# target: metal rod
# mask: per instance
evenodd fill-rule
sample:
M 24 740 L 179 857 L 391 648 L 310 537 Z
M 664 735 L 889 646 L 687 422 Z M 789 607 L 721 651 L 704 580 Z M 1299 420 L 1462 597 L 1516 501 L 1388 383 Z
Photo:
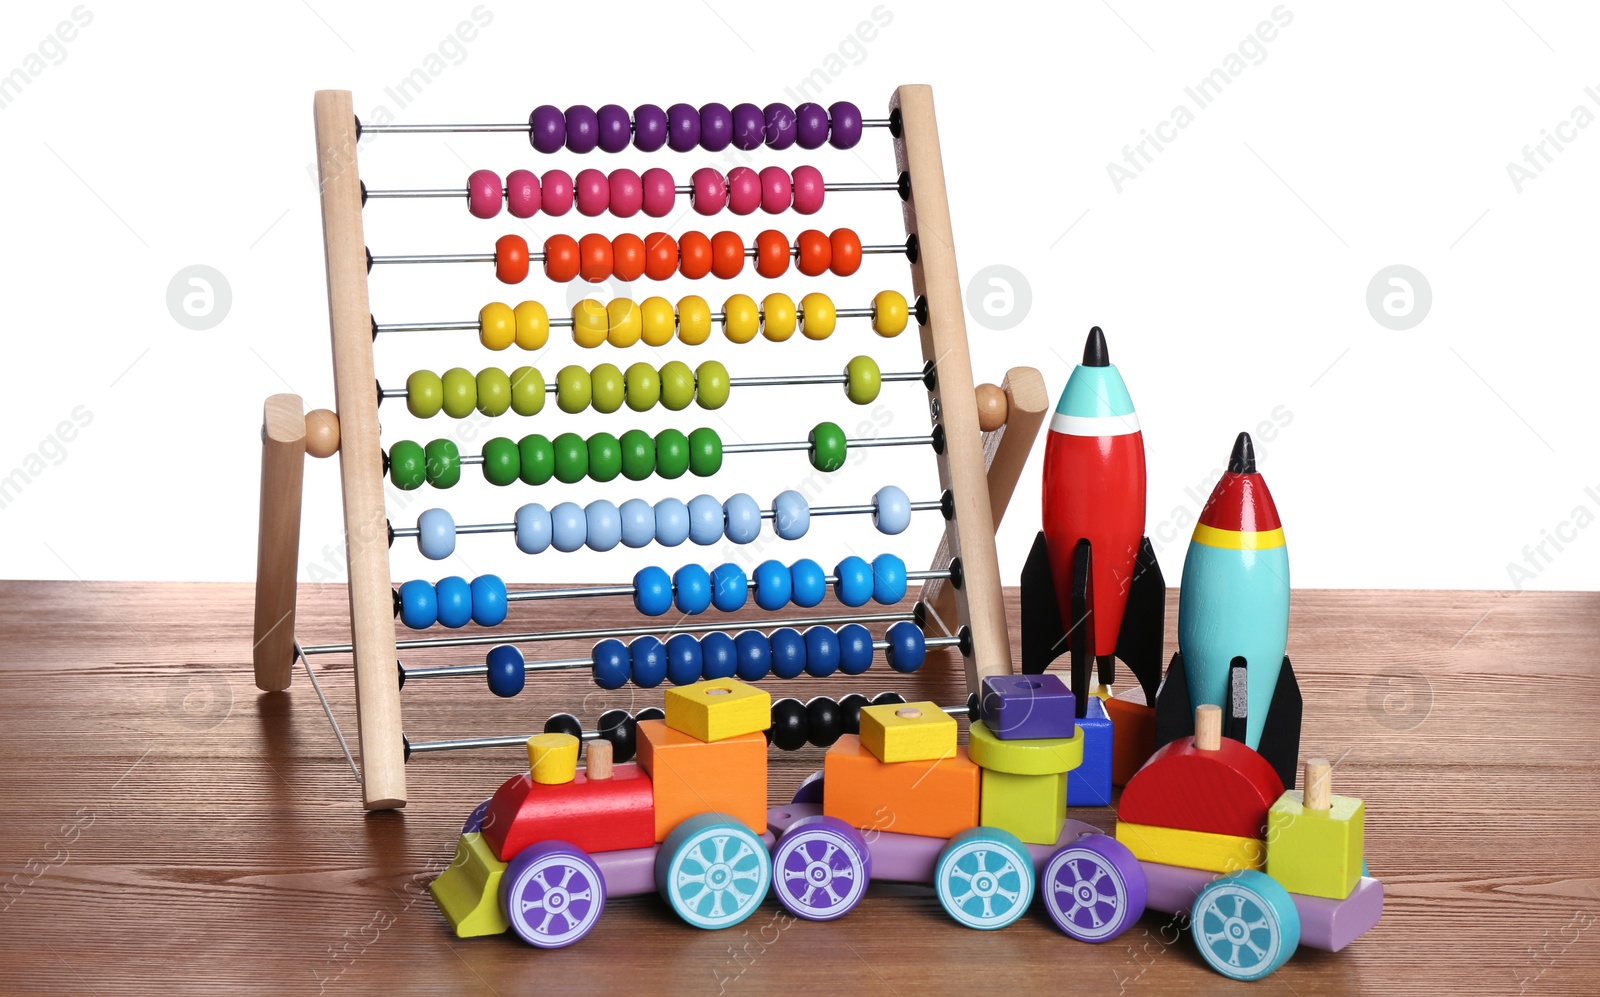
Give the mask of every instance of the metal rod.
M 790 442 L 758 443 L 724 445 L 721 451 L 725 454 L 809 451 L 812 445 L 809 441 L 794 441 Z M 883 437 L 864 439 L 846 439 L 845 449 L 923 445 L 931 445 L 934 439 L 932 435 L 927 436 Z M 459 456 L 458 463 L 462 466 L 476 466 L 485 463 L 482 454 L 464 454 Z
M 458 525 L 454 528 L 457 535 L 476 534 L 515 533 L 517 525 L 513 522 L 503 523 L 475 524 Z M 875 512 L 875 506 L 868 504 L 810 508 L 809 516 L 822 516 L 868 514 Z M 909 503 L 911 511 L 936 511 L 942 509 L 942 502 L 935 500 Z M 419 527 L 399 527 L 392 530 L 394 538 L 417 538 L 420 534 Z M 761 513 L 762 520 L 772 520 L 776 518 L 776 511 L 764 508 Z
M 423 254 L 370 256 L 370 261 L 373 265 L 382 264 L 465 263 L 493 263 L 496 259 L 496 254 Z M 861 248 L 862 255 L 905 255 L 906 244 L 890 245 L 866 245 Z M 541 252 L 530 252 L 527 259 L 534 263 L 543 263 L 546 255 Z M 752 259 L 758 257 L 758 250 L 754 247 L 745 247 L 744 256 Z M 796 259 L 800 253 L 798 247 L 791 247 L 789 255 Z
M 845 374 L 820 374 L 816 375 L 797 375 L 729 378 L 729 387 L 752 387 L 763 386 L 849 384 L 849 377 Z M 925 375 L 920 371 L 880 373 L 880 381 L 886 383 L 921 381 Z M 409 398 L 409 389 L 401 388 L 380 389 L 380 398 Z M 544 386 L 547 393 L 554 394 L 558 392 L 558 384 L 549 383 Z
M 310 665 L 308 658 L 296 642 L 295 647 L 296 656 L 300 658 L 314 690 L 321 704 L 358 784 L 363 782 L 360 770 L 354 761 L 338 723 Z
M 547 601 L 573 598 L 631 596 L 635 595 L 636 589 L 634 585 L 591 586 L 557 589 L 534 589 L 509 592 L 506 597 L 507 602 Z M 906 581 L 924 581 L 950 578 L 951 572 L 947 569 L 930 569 L 906 572 Z M 834 585 L 839 579 L 836 575 L 826 574 L 823 579 L 825 585 Z M 753 592 L 757 587 L 755 579 L 747 579 L 746 588 Z
M 359 128 L 362 134 L 429 134 L 474 132 L 497 133 L 527 133 L 532 129 L 529 122 L 517 123 L 471 124 L 361 124 Z M 887 128 L 890 124 L 889 118 L 863 119 L 860 124 L 865 128 Z
M 374 325 L 377 333 L 440 331 L 480 331 L 480 323 L 476 321 L 463 322 L 429 322 Z M 835 316 L 839 318 L 873 318 L 875 309 L 869 307 L 836 309 Z M 573 324 L 572 317 L 551 317 L 547 323 L 554 328 L 570 328 Z M 726 315 L 722 312 L 713 312 L 710 317 L 713 322 L 725 321 Z M 796 308 L 796 316 L 799 321 L 804 321 L 804 308 Z M 764 309 L 758 309 L 758 316 L 765 319 Z
M 449 189 L 404 189 L 370 190 L 366 192 L 367 198 L 407 199 L 428 198 L 467 198 L 470 192 L 465 188 Z M 830 192 L 871 192 L 898 191 L 900 184 L 896 181 L 824 183 L 823 190 Z M 675 194 L 694 194 L 694 187 L 689 184 L 674 185 Z M 508 194 L 506 189 L 502 188 L 502 197 Z

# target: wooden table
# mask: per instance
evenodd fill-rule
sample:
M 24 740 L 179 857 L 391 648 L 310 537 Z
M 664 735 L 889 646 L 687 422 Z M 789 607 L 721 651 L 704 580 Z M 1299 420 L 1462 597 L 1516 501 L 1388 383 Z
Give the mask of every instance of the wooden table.
M 1105 946 L 1079 945 L 1058 933 L 1039 909 L 1002 932 L 974 932 L 953 924 L 927 888 L 874 886 L 861 908 L 837 923 L 786 923 L 771 899 L 745 924 L 722 933 L 682 925 L 655 897 L 615 901 L 591 936 L 570 949 L 541 953 L 506 937 L 458 941 L 425 894 L 431 874 L 450 859 L 462 815 L 519 766 L 516 750 L 421 757 L 410 764 L 411 804 L 404 812 L 363 816 L 353 775 L 302 672 L 290 694 L 258 694 L 249 669 L 250 588 L 241 585 L 0 582 L 0 869 L 7 877 L 0 906 L 0 991 L 7 993 L 170 993 L 717 994 L 1232 994 L 1242 988 L 1211 972 L 1159 914 Z M 1368 862 L 1389 896 L 1381 924 L 1340 954 L 1303 951 L 1254 991 L 1266 994 L 1384 993 L 1593 994 L 1600 989 L 1600 669 L 1600 593 L 1304 591 L 1295 593 L 1290 650 L 1307 700 L 1303 749 L 1337 760 L 1334 790 L 1366 799 Z M 601 709 L 659 703 L 659 692 L 601 694 L 579 674 L 546 685 L 551 695 L 496 701 L 475 681 L 404 693 L 413 737 L 529 732 L 551 712 L 575 708 L 590 724 Z M 930 667 L 912 680 L 869 672 L 866 685 L 792 682 L 796 696 L 894 688 L 956 702 L 958 685 Z M 342 640 L 343 588 L 302 588 L 302 640 Z M 777 801 L 820 762 L 818 750 L 773 754 L 771 792 Z M 318 673 L 338 716 L 353 723 L 349 665 L 330 663 Z M 1072 815 L 1109 828 L 1111 812 L 1083 810 Z M 1168 648 L 1174 646 L 1175 591 L 1168 610 Z

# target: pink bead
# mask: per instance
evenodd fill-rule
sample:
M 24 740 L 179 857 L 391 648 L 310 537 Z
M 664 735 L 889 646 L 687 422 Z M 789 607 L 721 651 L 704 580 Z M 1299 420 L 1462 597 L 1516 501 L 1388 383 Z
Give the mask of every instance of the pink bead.
M 691 178 L 693 208 L 700 214 L 709 216 L 721 211 L 727 201 L 727 189 L 722 175 L 715 169 L 707 167 L 696 170 Z
M 541 207 L 545 214 L 556 217 L 564 215 L 574 206 L 574 187 L 572 178 L 564 171 L 557 169 L 545 171 L 542 178 Z
M 508 211 L 515 217 L 524 218 L 533 216 L 538 210 L 540 205 L 541 191 L 539 180 L 531 171 L 518 169 L 506 176 L 506 199 Z
M 825 190 L 822 176 L 816 168 L 809 166 L 799 166 L 793 172 L 793 207 L 798 213 L 806 215 L 813 214 L 822 207 Z
M 652 168 L 645 171 L 641 179 L 643 191 L 643 210 L 649 217 L 664 217 L 672 211 L 676 194 L 673 178 L 667 170 L 660 168 Z
M 781 213 L 789 208 L 792 200 L 792 182 L 788 172 L 779 167 L 770 166 L 761 170 L 759 177 L 761 192 L 761 206 L 764 211 L 771 214 Z
M 484 169 L 475 171 L 468 177 L 467 186 L 470 212 L 474 217 L 486 219 L 496 216 L 501 208 L 502 191 L 500 178 L 495 172 Z
M 610 207 L 613 215 L 623 218 L 634 216 L 641 209 L 643 200 L 643 187 L 641 177 L 630 169 L 618 169 L 611 172 L 608 177 L 611 198 Z
M 740 166 L 731 170 L 728 175 L 729 205 L 731 211 L 737 215 L 750 215 L 760 206 L 762 199 L 762 191 L 758 174 L 751 168 Z
M 610 186 L 607 176 L 599 170 L 590 168 L 580 171 L 575 179 L 576 207 L 580 214 L 591 217 L 603 214 L 610 206 Z

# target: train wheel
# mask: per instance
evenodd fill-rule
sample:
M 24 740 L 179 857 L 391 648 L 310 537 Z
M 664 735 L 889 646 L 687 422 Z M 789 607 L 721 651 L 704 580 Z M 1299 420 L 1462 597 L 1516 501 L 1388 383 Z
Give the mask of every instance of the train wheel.
M 999 828 L 980 827 L 963 832 L 952 838 L 940 855 L 935 868 L 934 884 L 941 904 L 958 923 L 977 929 L 997 929 L 1009 925 L 1025 912 L 1032 899 L 1035 884 L 1032 860 L 1019 838 Z
M 1200 891 L 1194 903 L 1191 918 L 1194 939 L 1204 960 L 1221 974 L 1235 980 L 1246 981 L 1264 978 L 1284 963 L 1297 948 L 1300 936 L 1300 920 L 1287 889 L 1262 871 L 1248 870 L 1217 878 Z
M 709 813 L 692 817 L 678 825 L 662 843 L 655 862 L 655 877 L 658 890 L 685 922 L 704 929 L 722 929 L 743 921 L 758 907 L 767 892 L 771 875 L 771 860 L 764 842 L 739 820 L 724 814 Z
M 604 883 L 600 870 L 584 851 L 576 846 L 563 841 L 544 841 L 526 848 L 511 861 L 502 876 L 500 897 L 502 908 L 516 934 L 529 944 L 542 948 L 560 948 L 573 944 L 589 932 L 601 917 L 605 903 Z
M 870 879 L 871 855 L 864 838 L 856 829 L 833 817 L 814 816 L 795 822 L 784 834 L 773 853 L 773 889 L 782 905 L 793 914 L 804 919 L 822 921 L 839 918 L 854 908 L 864 894 Z
M 1041 889 L 1047 910 L 1055 924 L 1070 937 L 1083 942 L 1100 943 L 1115 938 L 1141 917 L 1146 907 L 1146 880 L 1141 866 L 1128 848 L 1109 836 L 1088 833 L 1053 854 L 1043 870 Z

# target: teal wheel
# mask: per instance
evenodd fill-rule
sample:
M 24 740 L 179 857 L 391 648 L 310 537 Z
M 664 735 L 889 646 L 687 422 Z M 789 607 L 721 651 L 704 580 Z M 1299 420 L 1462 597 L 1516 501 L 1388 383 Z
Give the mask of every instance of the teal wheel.
M 1248 981 L 1264 978 L 1278 968 L 1295 952 L 1300 940 L 1300 919 L 1287 889 L 1261 871 L 1247 870 L 1217 878 L 1200 891 L 1194 903 L 1191 918 L 1194 939 L 1203 959 L 1221 974 L 1235 980 Z
M 1035 880 L 1033 864 L 1024 844 L 1014 835 L 998 828 L 980 827 L 963 832 L 952 838 L 940 855 L 935 868 L 934 883 L 940 903 L 959 924 L 978 929 L 998 929 L 1011 924 L 1027 910 L 1034 892 Z
M 758 836 L 737 819 L 724 814 L 711 813 L 695 816 L 679 824 L 661 844 L 655 863 L 655 879 L 659 891 L 683 920 L 696 927 L 713 930 L 729 927 L 744 920 L 760 905 L 770 884 L 771 862 L 766 846 Z

